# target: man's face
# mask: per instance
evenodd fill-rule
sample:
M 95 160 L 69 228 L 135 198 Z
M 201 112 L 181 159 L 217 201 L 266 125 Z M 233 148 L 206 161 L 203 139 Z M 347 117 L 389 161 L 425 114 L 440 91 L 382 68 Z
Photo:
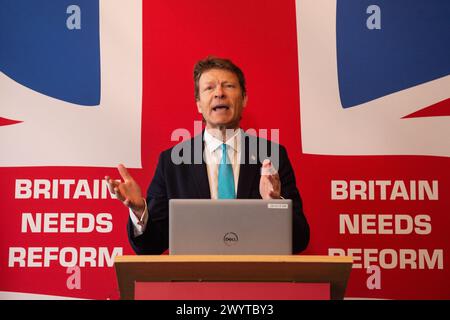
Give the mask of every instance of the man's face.
M 238 128 L 242 112 L 247 102 L 247 96 L 243 97 L 242 92 L 237 75 L 227 70 L 217 69 L 211 69 L 201 74 L 199 81 L 199 99 L 197 102 L 198 111 L 202 114 L 206 122 L 208 128 Z

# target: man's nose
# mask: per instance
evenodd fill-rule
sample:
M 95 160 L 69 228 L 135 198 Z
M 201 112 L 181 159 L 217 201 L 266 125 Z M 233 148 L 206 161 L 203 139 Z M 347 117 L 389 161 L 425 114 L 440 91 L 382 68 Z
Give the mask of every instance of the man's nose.
M 225 97 L 225 94 L 223 89 L 221 85 L 217 85 L 216 88 L 214 97 L 217 98 L 221 99 Z

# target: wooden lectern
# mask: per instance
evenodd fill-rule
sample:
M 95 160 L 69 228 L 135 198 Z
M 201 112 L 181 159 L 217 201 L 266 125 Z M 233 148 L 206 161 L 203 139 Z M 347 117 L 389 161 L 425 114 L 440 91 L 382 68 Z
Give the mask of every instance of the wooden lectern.
M 313 284 L 318 283 L 329 284 L 331 299 L 343 299 L 347 283 L 352 266 L 352 257 L 343 257 L 295 255 L 286 256 L 240 255 L 161 255 L 159 256 L 116 256 L 115 261 L 115 268 L 119 286 L 121 299 L 135 299 L 135 283 L 190 282 L 235 282 L 250 283 L 254 282 L 306 283 Z

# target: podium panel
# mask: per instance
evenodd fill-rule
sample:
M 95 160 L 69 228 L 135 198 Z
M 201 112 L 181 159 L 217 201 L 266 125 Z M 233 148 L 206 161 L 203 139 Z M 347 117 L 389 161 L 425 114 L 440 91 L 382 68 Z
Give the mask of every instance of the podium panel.
M 195 282 L 222 283 L 226 282 L 261 283 L 265 282 L 274 283 L 306 283 L 313 284 L 324 283 L 329 285 L 331 299 L 343 299 L 347 282 L 352 266 L 352 258 L 348 257 L 279 255 L 275 256 L 239 255 L 162 255 L 158 256 L 116 256 L 115 261 L 115 268 L 121 295 L 121 299 L 135 299 L 135 283 L 156 283 L 160 282 L 172 283 L 174 288 L 179 282 Z M 142 284 L 137 285 L 142 289 Z
M 330 300 L 330 283 L 299 283 L 277 282 L 135 282 L 135 300 Z

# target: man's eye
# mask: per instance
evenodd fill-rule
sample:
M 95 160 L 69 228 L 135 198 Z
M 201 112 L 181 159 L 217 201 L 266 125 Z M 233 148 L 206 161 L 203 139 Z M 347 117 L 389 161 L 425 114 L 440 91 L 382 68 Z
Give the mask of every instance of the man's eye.
M 227 84 L 226 87 L 229 88 L 234 88 L 237 87 L 233 84 Z
M 208 86 L 206 87 L 205 87 L 204 91 L 208 91 L 213 89 L 213 87 L 212 86 Z

